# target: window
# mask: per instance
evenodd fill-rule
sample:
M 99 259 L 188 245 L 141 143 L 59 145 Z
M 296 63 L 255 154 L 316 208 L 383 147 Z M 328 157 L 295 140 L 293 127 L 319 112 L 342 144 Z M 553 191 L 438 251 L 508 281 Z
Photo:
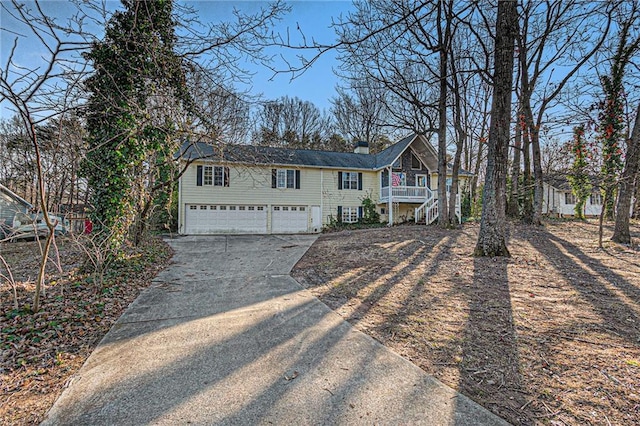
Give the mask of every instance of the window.
M 205 205 L 201 205 L 200 208 L 200 210 L 207 210 L 207 206 Z
M 416 175 L 416 186 L 421 187 L 428 187 L 428 182 L 427 175 Z
M 356 172 L 338 172 L 338 189 L 345 189 L 362 190 L 362 173 Z
M 196 210 L 197 208 L 197 206 L 193 205 L 191 205 L 189 206 L 190 210 Z
M 227 210 L 227 206 L 220 206 L 219 210 L 224 211 L 222 210 Z
M 213 167 L 209 166 L 204 166 L 204 170 L 203 183 L 206 186 L 211 186 L 213 183 Z
M 247 210 L 246 209 L 246 207 L 244 206 L 240 206 L 237 208 L 241 211 Z
M 422 168 L 422 164 L 419 158 L 413 153 L 411 155 L 411 168 L 415 170 L 421 170 Z
M 229 210 L 234 211 L 236 210 L 236 206 L 229 206 Z
M 272 169 L 272 188 L 287 189 L 285 188 L 294 189 L 300 189 L 300 170 L 288 169 Z
M 595 193 L 590 196 L 590 204 L 593 205 L 601 205 L 602 203 L 602 198 L 600 193 Z
M 257 209 L 258 211 L 262 211 L 264 210 L 264 206 L 258 206 Z
M 341 210 L 341 221 L 344 223 L 354 223 L 358 222 L 359 216 L 359 210 L 361 210 L 357 207 L 342 207 Z
M 221 167 L 214 167 L 214 186 L 223 186 L 224 179 L 223 168 Z
M 565 193 L 565 204 L 568 205 L 572 205 L 576 204 L 576 198 L 574 194 L 572 193 Z
M 248 210 L 251 211 L 255 211 L 255 206 L 248 206 Z
M 214 186 L 229 187 L 229 168 L 221 166 L 206 166 L 198 165 L 197 167 L 196 186 Z

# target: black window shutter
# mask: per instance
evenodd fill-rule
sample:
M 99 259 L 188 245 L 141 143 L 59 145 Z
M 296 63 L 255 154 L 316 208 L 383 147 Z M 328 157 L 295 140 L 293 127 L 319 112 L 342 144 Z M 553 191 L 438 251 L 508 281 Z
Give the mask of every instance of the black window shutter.
M 300 178 L 301 174 L 300 170 L 296 170 L 295 173 L 295 189 L 300 189 Z
M 230 171 L 229 167 L 224 167 L 224 185 L 225 187 L 229 187 L 229 179 Z
M 338 215 L 337 220 L 338 222 L 342 222 L 342 206 L 338 206 L 337 209 L 338 212 L 337 217 Z
M 276 188 L 277 186 L 277 169 L 272 169 L 272 188 Z
M 363 219 L 363 206 L 359 206 L 358 209 L 358 219 Z
M 203 184 L 203 167 L 202 165 L 198 165 L 197 168 L 196 186 L 202 186 Z
M 338 189 L 341 190 L 342 190 L 342 179 L 343 174 L 342 172 L 338 172 Z M 340 206 L 339 209 L 341 210 Z
M 358 175 L 358 190 L 362 190 L 363 188 L 363 176 L 361 172 L 359 172 Z

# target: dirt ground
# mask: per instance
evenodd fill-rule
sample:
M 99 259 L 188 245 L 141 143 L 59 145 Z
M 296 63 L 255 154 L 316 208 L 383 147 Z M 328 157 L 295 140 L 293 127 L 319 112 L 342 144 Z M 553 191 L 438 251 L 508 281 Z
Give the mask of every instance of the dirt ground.
M 0 243 L 0 253 L 9 266 L 16 284 L 18 310 L 14 306 L 12 285 L 0 276 L 0 425 L 25 425 L 38 424 L 63 390 L 66 382 L 77 372 L 91 352 L 129 304 L 160 270 L 168 263 L 172 253 L 169 247 L 159 239 L 148 240 L 138 248 L 128 250 L 126 255 L 100 285 L 92 275 L 81 272 L 84 257 L 78 245 L 68 238 L 58 240 L 58 251 L 52 252 L 46 291 L 42 299 L 42 309 L 36 314 L 30 313 L 40 251 L 37 242 Z M 0 274 L 8 276 L 6 268 L 0 263 Z
M 322 235 L 295 267 L 293 275 L 325 303 L 352 324 L 445 383 L 516 425 L 638 425 L 640 416 L 640 225 L 632 224 L 633 248 L 606 241 L 604 250 L 597 247 L 597 222 L 553 221 L 541 228 L 511 224 L 508 246 L 513 257 L 492 259 L 471 257 L 480 225 L 471 223 L 457 230 L 442 230 L 433 226 L 403 226 L 391 228 L 340 232 Z M 612 235 L 612 229 L 606 228 L 605 237 Z

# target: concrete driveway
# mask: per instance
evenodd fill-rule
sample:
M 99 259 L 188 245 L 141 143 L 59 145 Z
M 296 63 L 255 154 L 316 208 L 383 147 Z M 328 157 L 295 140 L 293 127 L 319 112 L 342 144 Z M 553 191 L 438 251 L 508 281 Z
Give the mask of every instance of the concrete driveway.
M 507 424 L 473 402 L 433 379 L 418 368 L 352 327 L 305 290 L 287 274 L 315 240 L 314 236 L 202 236 L 177 238 L 168 241 L 176 252 L 171 266 L 161 273 L 128 309 L 100 344 L 48 414 L 43 424 L 85 425 L 144 424 L 271 424 L 308 425 L 363 424 L 494 425 Z

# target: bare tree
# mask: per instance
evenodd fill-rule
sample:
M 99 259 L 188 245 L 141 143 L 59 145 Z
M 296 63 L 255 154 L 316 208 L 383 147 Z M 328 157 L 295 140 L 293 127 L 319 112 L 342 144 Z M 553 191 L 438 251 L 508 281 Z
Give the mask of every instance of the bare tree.
M 619 193 L 616 208 L 615 225 L 612 240 L 619 243 L 630 244 L 631 240 L 629 228 L 629 214 L 631 207 L 631 202 L 633 194 L 634 182 L 637 181 L 638 172 L 640 169 L 640 103 L 636 112 L 636 118 L 631 137 L 628 141 L 624 169 L 619 184 Z
M 358 3 L 356 11 L 339 25 L 341 70 L 356 84 L 364 80 L 371 86 L 385 88 L 384 103 L 388 120 L 403 128 L 422 134 L 436 134 L 438 142 L 438 223 L 444 227 L 452 226 L 455 215 L 455 204 L 447 200 L 447 182 L 448 166 L 447 157 L 450 104 L 452 46 L 461 22 L 469 20 L 477 10 L 473 4 L 462 4 L 451 1 L 434 1 L 417 3 L 399 0 L 385 3 Z M 457 171 L 459 167 L 454 167 L 452 180 L 457 181 Z M 463 150 L 463 144 L 455 143 L 456 150 Z M 459 152 L 454 158 L 461 159 Z
M 32 146 L 34 155 L 34 163 L 37 179 L 37 203 L 49 231 L 42 252 L 32 310 L 37 312 L 40 308 L 40 299 L 45 283 L 45 274 L 50 251 L 54 240 L 54 229 L 56 225 L 51 219 L 48 208 L 42 144 L 37 126 L 74 109 L 76 99 L 72 96 L 85 70 L 84 62 L 77 55 L 78 50 L 86 46 L 90 36 L 83 31 L 83 20 L 80 14 L 74 16 L 64 25 L 59 24 L 45 13 L 40 3 L 36 1 L 32 9 L 13 0 L 12 3 L 1 3 L 5 16 L 20 24 L 24 30 L 39 41 L 46 54 L 41 57 L 41 62 L 30 69 L 20 65 L 16 55 L 19 50 L 19 40 L 17 36 L 0 73 L 0 103 L 8 103 L 17 115 Z
M 523 136 L 523 150 L 528 157 L 530 148 L 534 175 L 533 183 L 534 189 L 533 203 L 525 202 L 525 210 L 531 207 L 534 211 L 524 213 L 525 220 L 540 225 L 541 221 L 543 197 L 540 133 L 543 126 L 547 110 L 555 105 L 555 101 L 567 85 L 578 72 L 601 47 L 607 38 L 610 25 L 610 16 L 612 5 L 606 2 L 596 2 L 586 5 L 580 1 L 547 0 L 543 2 L 527 2 L 523 4 L 520 31 L 518 39 L 518 53 L 520 76 L 520 101 Z M 529 182 L 529 170 L 525 160 L 525 187 Z M 559 76 L 559 69 L 564 69 L 563 74 Z
M 282 146 L 294 148 L 321 149 L 329 137 L 330 120 L 326 113 L 322 112 L 311 102 L 302 100 L 296 97 L 292 98 L 286 96 L 275 100 L 264 102 L 256 114 L 257 129 L 255 139 L 260 145 L 275 146 Z
M 349 80 L 349 88 L 337 88 L 338 96 L 331 99 L 332 105 L 331 112 L 333 116 L 334 125 L 340 135 L 353 142 L 358 141 L 367 141 L 372 152 L 377 152 L 384 148 L 384 140 L 386 135 L 385 128 L 391 127 L 388 122 L 384 99 L 385 89 L 380 87 L 375 87 L 365 79 L 359 80 Z

